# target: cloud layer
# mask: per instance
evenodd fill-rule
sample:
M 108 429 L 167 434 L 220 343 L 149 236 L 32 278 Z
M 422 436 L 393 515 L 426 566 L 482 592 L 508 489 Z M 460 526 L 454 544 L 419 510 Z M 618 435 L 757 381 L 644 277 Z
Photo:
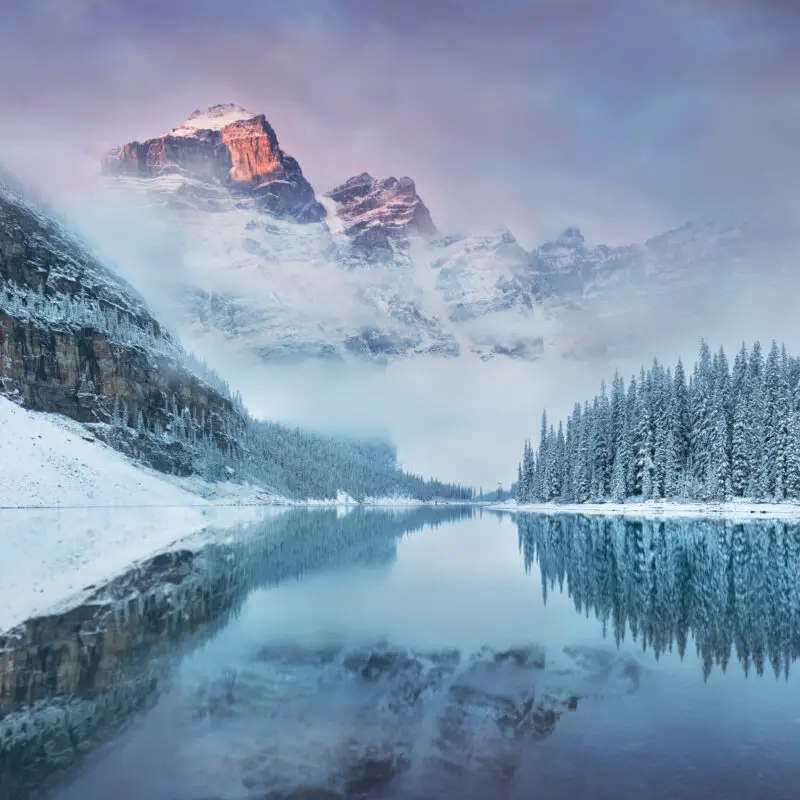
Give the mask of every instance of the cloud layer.
M 797 184 L 786 179 L 800 170 L 800 103 L 795 87 L 800 71 L 800 5 L 786 0 L 612 0 L 498 0 L 412 0 L 402 3 L 376 3 L 365 0 L 308 0 L 291 4 L 178 0 L 166 4 L 148 0 L 31 0 L 4 8 L 0 42 L 0 95 L 0 156 L 17 172 L 56 193 L 81 189 L 105 147 L 166 132 L 196 107 L 232 100 L 267 114 L 287 151 L 295 155 L 320 191 L 357 172 L 412 175 L 442 229 L 510 225 L 528 245 L 572 222 L 582 226 L 592 238 L 613 243 L 642 237 L 696 216 L 796 200 Z

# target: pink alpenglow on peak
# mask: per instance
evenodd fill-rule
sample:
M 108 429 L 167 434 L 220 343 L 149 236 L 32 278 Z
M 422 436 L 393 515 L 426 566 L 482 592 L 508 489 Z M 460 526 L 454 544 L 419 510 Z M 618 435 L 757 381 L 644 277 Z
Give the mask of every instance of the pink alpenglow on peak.
M 107 175 L 149 179 L 171 174 L 179 174 L 191 180 L 224 186 L 253 200 L 264 210 L 276 217 L 303 223 L 318 222 L 325 218 L 325 209 L 317 200 L 297 161 L 280 149 L 276 133 L 263 114 L 254 114 L 238 105 L 224 104 L 193 112 L 188 119 L 168 133 L 143 142 L 130 142 L 112 150 L 103 158 L 102 169 Z

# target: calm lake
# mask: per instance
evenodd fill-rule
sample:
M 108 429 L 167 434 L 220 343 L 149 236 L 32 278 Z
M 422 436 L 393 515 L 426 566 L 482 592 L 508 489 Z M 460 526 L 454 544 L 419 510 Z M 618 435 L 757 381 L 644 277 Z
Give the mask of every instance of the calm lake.
M 65 614 L 33 620 L 0 643 L 0 797 L 64 800 L 250 800 L 365 798 L 649 798 L 800 798 L 800 682 L 795 661 L 800 653 L 800 526 L 783 522 L 653 521 L 581 516 L 507 515 L 454 506 L 390 510 L 295 509 L 251 522 L 216 543 L 159 556 L 98 590 L 88 603 Z

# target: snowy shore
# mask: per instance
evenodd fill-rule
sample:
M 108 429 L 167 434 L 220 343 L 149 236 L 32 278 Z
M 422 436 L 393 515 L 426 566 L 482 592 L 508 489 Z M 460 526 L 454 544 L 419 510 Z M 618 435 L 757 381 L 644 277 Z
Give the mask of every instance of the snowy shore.
M 411 498 L 369 498 L 359 503 L 341 491 L 336 499 L 295 501 L 253 486 L 233 483 L 210 483 L 197 477 L 183 478 L 164 475 L 139 465 L 94 438 L 87 428 L 61 416 L 28 411 L 0 396 L 0 633 L 35 615 L 54 612 L 78 603 L 88 587 L 101 584 L 146 558 L 163 551 L 214 535 L 225 535 L 225 530 L 292 507 L 336 508 L 414 506 L 424 504 Z
M 212 483 L 195 476 L 186 478 L 162 474 L 135 462 L 96 439 L 85 426 L 59 415 L 28 411 L 0 396 L 0 509 L 47 508 L 201 507 L 227 505 L 309 506 L 314 507 L 347 506 L 400 507 L 425 505 L 425 501 L 403 496 L 366 498 L 359 502 L 341 490 L 335 499 L 291 499 L 256 486 L 231 482 Z M 463 504 L 464 501 L 435 501 L 436 504 Z
M 758 503 L 747 501 L 715 502 L 703 503 L 660 501 L 652 501 L 617 503 L 558 504 L 553 503 L 533 504 L 519 504 L 514 501 L 507 501 L 503 503 L 488 506 L 489 509 L 514 513 L 571 514 L 642 517 L 647 518 L 679 518 L 683 517 L 720 518 L 751 521 L 755 519 L 774 518 L 800 520 L 800 503 Z

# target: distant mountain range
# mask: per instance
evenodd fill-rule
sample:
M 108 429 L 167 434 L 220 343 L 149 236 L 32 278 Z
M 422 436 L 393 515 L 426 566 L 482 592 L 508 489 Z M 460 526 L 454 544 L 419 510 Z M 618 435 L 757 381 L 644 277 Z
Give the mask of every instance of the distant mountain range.
M 282 150 L 275 132 L 264 116 L 228 103 L 197 112 L 167 134 L 116 148 L 104 157 L 103 170 L 116 193 L 158 209 L 173 231 L 181 231 L 180 265 L 164 263 L 165 274 L 176 276 L 170 292 L 181 331 L 195 342 L 215 336 L 268 361 L 313 358 L 385 361 L 424 353 L 452 358 L 471 351 L 484 359 L 503 357 L 533 360 L 547 350 L 566 356 L 583 357 L 626 348 L 648 305 L 673 303 L 688 315 L 705 288 L 733 285 L 763 273 L 777 234 L 760 224 L 692 224 L 633 246 L 613 247 L 588 245 L 578 228 L 568 228 L 556 239 L 528 252 L 508 230 L 477 236 L 441 234 L 410 177 L 377 179 L 363 172 L 322 195 L 314 191 L 297 161 Z M 144 294 L 159 288 L 141 287 Z

